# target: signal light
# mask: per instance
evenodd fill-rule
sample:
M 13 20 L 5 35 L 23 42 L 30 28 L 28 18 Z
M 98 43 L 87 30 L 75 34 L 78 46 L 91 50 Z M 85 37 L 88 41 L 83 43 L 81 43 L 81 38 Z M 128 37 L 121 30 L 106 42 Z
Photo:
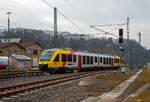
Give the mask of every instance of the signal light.
M 123 29 L 119 29 L 119 43 L 123 43 Z

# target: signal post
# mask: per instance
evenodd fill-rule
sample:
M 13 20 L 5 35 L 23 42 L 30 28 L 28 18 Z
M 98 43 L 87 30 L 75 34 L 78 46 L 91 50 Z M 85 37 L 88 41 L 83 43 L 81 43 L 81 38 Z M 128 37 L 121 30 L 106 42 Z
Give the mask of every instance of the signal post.
M 119 41 L 121 54 L 122 58 L 121 57 L 122 61 L 122 66 L 121 70 L 124 74 L 126 70 L 125 66 L 125 65 L 124 61 L 125 63 L 124 59 L 125 61 L 124 54 L 124 50 L 125 50 L 123 42 L 123 29 L 121 27 L 119 30 Z

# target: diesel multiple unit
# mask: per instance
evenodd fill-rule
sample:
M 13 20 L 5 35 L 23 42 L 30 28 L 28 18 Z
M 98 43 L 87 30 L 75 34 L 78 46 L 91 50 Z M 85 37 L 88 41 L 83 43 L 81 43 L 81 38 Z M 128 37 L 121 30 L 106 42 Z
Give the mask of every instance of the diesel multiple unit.
M 109 68 L 119 68 L 121 67 L 120 58 L 119 56 L 106 55 L 104 54 L 92 53 L 79 51 L 75 51 L 62 49 L 47 49 L 49 50 L 45 50 L 42 55 L 39 62 L 39 69 L 42 71 L 47 71 L 51 72 L 56 71 L 76 70 L 94 69 Z

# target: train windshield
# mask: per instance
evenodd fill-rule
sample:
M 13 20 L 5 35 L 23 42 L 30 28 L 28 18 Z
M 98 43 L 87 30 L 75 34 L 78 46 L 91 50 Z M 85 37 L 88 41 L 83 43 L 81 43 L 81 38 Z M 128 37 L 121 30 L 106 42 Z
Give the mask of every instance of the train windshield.
M 45 53 L 47 52 L 43 53 L 41 58 L 40 61 L 50 61 L 51 58 L 54 52 Z

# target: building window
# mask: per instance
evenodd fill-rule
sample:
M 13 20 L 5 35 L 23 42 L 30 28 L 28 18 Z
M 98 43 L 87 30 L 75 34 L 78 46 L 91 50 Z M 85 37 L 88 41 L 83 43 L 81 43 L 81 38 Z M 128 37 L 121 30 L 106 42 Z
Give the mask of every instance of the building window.
M 12 51 L 9 51 L 9 55 L 13 54 L 12 53 Z M 8 57 L 8 50 L 6 53 Z
M 6 53 L 7 57 L 8 55 L 8 50 Z
M 18 51 L 17 54 L 20 55 L 21 55 L 21 52 Z
M 12 53 L 13 54 L 15 54 L 16 56 L 17 53 L 15 49 Z
M 29 54 L 31 54 L 31 49 L 28 49 L 27 52 Z
M 33 54 L 38 54 L 38 50 L 33 50 Z
M 42 54 L 42 50 L 39 50 L 39 54 Z

